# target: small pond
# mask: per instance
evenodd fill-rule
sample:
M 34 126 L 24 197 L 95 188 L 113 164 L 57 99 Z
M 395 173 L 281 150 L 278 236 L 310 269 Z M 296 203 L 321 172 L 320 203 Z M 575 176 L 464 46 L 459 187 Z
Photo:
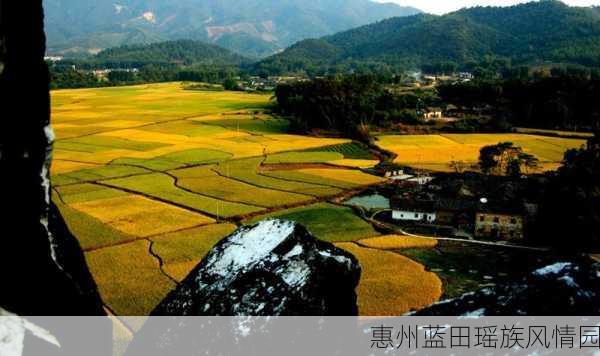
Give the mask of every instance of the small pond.
M 346 204 L 351 205 L 359 206 L 368 209 L 390 209 L 390 203 L 389 199 L 382 195 L 378 194 L 370 194 L 372 195 L 358 196 L 353 198 L 345 202 Z

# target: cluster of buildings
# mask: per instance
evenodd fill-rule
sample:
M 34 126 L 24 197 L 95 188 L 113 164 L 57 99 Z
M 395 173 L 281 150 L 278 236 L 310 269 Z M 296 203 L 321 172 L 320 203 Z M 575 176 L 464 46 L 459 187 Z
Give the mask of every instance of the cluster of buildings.
M 375 174 L 388 179 L 393 182 L 400 183 L 405 183 L 417 185 L 421 186 L 429 183 L 433 181 L 434 177 L 428 174 L 423 174 L 416 172 L 412 170 L 407 170 L 397 167 L 393 166 L 385 166 L 380 164 L 374 171 Z
M 480 239 L 516 240 L 525 238 L 528 222 L 532 222 L 537 214 L 537 205 L 524 198 L 505 199 L 509 194 L 499 189 L 503 186 L 510 190 L 520 182 L 484 183 L 479 175 L 451 175 L 441 180 L 436 176 L 393 165 L 379 165 L 375 173 L 388 179 L 395 186 L 390 201 L 391 217 L 394 222 L 409 225 L 437 229 L 442 228 L 457 233 L 462 236 L 469 236 Z M 494 195 L 490 199 L 484 198 L 490 194 Z
M 249 92 L 261 91 L 266 92 L 274 91 L 278 85 L 293 82 L 300 79 L 296 77 L 271 77 L 265 78 L 254 76 L 244 80 L 237 82 L 241 90 Z
M 44 60 L 48 62 L 52 62 L 54 63 L 62 61 L 65 58 L 61 56 L 46 56 L 45 55 Z
M 475 238 L 506 240 L 524 239 L 525 218 L 526 213 L 524 209 L 494 206 L 481 202 L 476 203 L 471 201 L 449 199 L 427 200 L 414 200 L 401 197 L 396 197 L 391 200 L 392 219 L 399 222 L 406 222 L 430 224 L 452 227 L 464 231 L 471 231 Z
M 449 122 L 453 122 L 458 120 L 462 117 L 464 117 L 464 112 L 453 105 L 451 103 L 444 108 L 438 107 L 427 107 L 423 109 L 417 111 L 417 116 L 424 121 L 432 121 Z
M 90 72 L 98 79 L 103 79 L 107 78 L 108 74 L 115 72 L 134 73 L 138 73 L 140 69 L 136 68 L 125 68 L 121 69 L 95 69 Z

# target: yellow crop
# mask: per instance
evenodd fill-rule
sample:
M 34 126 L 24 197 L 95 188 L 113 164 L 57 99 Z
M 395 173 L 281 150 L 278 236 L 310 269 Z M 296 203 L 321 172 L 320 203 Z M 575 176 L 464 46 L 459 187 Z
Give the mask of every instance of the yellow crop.
M 395 235 L 387 235 L 385 236 L 376 237 L 359 241 L 359 244 L 367 247 L 388 250 L 393 250 L 415 248 L 431 248 L 437 246 L 437 240 L 407 236 Z
M 200 262 L 213 247 L 217 243 L 222 239 L 233 232 L 237 227 L 232 224 L 215 224 L 193 229 L 163 235 L 150 239 L 154 242 L 153 251 L 161 257 L 164 263 L 164 271 L 174 278 L 179 281 L 183 280 Z
M 525 152 L 532 154 L 540 160 L 542 170 L 554 169 L 562 160 L 564 153 L 569 149 L 581 147 L 586 141 L 579 139 L 572 139 L 521 134 L 447 134 L 443 135 L 386 135 L 378 137 L 378 145 L 397 154 L 396 162 L 418 168 L 445 171 L 451 171 L 449 164 L 453 161 L 462 161 L 469 165 L 477 164 L 480 149 L 484 146 L 497 144 L 501 142 L 511 142 L 523 148 Z
M 105 248 L 87 253 L 86 258 L 91 272 L 97 284 L 103 301 L 119 315 L 138 316 L 148 315 L 156 306 L 175 287 L 175 283 L 171 281 L 168 277 L 161 273 L 158 260 L 149 253 L 150 241 L 145 240 L 133 242 L 128 244 Z
M 352 184 L 357 186 L 364 185 L 370 185 L 380 183 L 384 181 L 382 178 L 355 170 L 341 169 L 302 169 L 298 171 L 300 172 L 325 178 L 344 182 Z
M 205 216 L 159 202 L 148 199 L 140 196 L 129 195 L 120 197 L 112 198 L 72 204 L 73 208 L 92 216 L 118 230 L 131 235 L 142 237 L 159 234 L 191 227 L 213 222 L 213 220 Z
M 357 291 L 360 316 L 399 316 L 411 311 L 420 309 L 439 300 L 442 294 L 442 283 L 438 276 L 425 270 L 424 266 L 412 260 L 393 252 L 381 251 L 360 247 L 352 243 L 338 243 L 337 246 L 353 254 L 359 261 L 362 267 L 362 275 Z

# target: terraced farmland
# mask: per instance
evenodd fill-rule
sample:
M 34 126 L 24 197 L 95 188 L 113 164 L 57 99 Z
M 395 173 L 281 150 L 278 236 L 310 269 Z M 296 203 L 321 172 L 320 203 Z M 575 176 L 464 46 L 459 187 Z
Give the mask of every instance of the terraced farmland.
M 379 136 L 377 144 L 381 147 L 394 152 L 398 155 L 396 162 L 418 168 L 429 169 L 437 171 L 450 171 L 449 163 L 453 161 L 463 161 L 469 164 L 476 164 L 481 147 L 509 141 L 523 148 L 525 152 L 535 155 L 540 160 L 541 170 L 554 170 L 559 166 L 566 150 L 580 147 L 585 144 L 585 140 L 524 134 L 445 134 L 443 135 L 407 135 L 401 136 L 395 135 Z
M 118 314 L 147 314 L 173 286 L 185 277 L 214 244 L 234 230 L 241 221 L 248 222 L 269 216 L 279 216 L 304 222 L 318 236 L 329 241 L 350 241 L 379 235 L 369 224 L 355 215 L 351 209 L 322 202 L 349 189 L 381 182 L 379 178 L 361 172 L 358 167 L 368 167 L 378 163 L 366 150 L 348 140 L 311 137 L 288 134 L 288 121 L 270 116 L 264 109 L 270 105 L 270 96 L 239 93 L 190 91 L 181 82 L 128 87 L 53 91 L 53 124 L 57 135 L 52 172 L 54 200 L 86 252 L 89 264 L 107 306 Z M 331 221 L 343 222 L 332 227 Z
M 364 315 L 398 315 L 436 301 L 443 294 L 440 279 L 420 264 L 397 253 L 408 250 L 433 255 L 436 241 L 400 236 L 383 236 L 351 208 L 334 203 L 339 195 L 385 181 L 360 169 L 374 166 L 378 161 L 366 147 L 349 140 L 292 135 L 288 131 L 288 121 L 270 116 L 266 109 L 271 105 L 269 95 L 187 90 L 182 82 L 128 87 L 56 91 L 52 93 L 54 127 L 57 135 L 52 172 L 54 201 L 84 249 L 91 269 L 106 305 L 118 315 L 143 315 L 149 313 L 160 300 L 191 271 L 215 244 L 242 224 L 252 224 L 262 219 L 274 217 L 296 221 L 305 225 L 315 235 L 355 254 L 362 264 L 363 276 L 358 289 L 360 313 Z M 556 168 L 566 149 L 579 147 L 584 140 L 523 134 L 497 135 L 379 136 L 379 145 L 398 154 L 397 162 L 418 167 L 446 171 L 451 160 L 475 163 L 481 146 L 510 140 L 538 157 L 546 169 Z

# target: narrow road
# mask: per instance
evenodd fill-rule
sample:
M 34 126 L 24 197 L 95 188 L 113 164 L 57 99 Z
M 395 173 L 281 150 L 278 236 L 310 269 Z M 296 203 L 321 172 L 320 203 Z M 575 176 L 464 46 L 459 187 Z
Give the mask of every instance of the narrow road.
M 384 209 L 386 210 L 381 210 L 375 213 L 370 217 L 366 217 L 367 220 L 374 225 L 384 229 L 393 231 L 398 234 L 422 239 L 442 241 L 451 241 L 456 242 L 498 247 L 519 249 L 540 252 L 546 252 L 550 251 L 550 248 L 544 247 L 534 247 L 504 243 L 491 242 L 487 241 L 473 240 L 462 239 L 458 238 L 440 237 L 425 236 L 413 234 L 405 231 L 401 227 L 384 223 L 375 219 L 378 214 L 393 211 L 390 209 Z

